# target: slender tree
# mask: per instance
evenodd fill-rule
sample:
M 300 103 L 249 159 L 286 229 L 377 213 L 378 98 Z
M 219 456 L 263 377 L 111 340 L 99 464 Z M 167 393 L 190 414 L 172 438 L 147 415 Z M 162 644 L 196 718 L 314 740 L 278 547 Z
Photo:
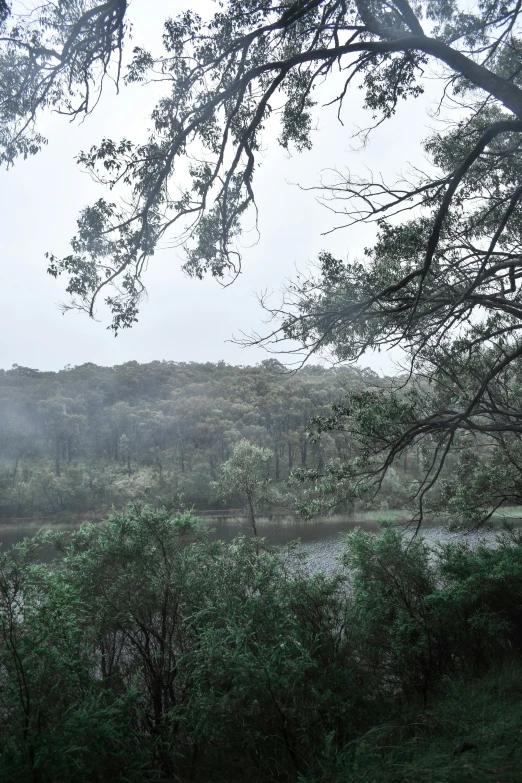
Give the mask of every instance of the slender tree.
M 231 458 L 222 465 L 218 484 L 220 492 L 224 499 L 232 499 L 240 503 L 246 514 L 255 536 L 257 536 L 257 516 L 262 505 L 266 505 L 270 500 L 270 486 L 266 473 L 267 466 L 273 457 L 271 450 L 259 447 L 243 439 L 234 448 Z

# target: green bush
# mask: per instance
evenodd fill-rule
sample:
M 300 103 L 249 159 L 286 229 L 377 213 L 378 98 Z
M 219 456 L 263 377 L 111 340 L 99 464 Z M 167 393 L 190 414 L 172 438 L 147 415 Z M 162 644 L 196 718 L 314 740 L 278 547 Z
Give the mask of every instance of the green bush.
M 150 772 L 163 777 L 209 773 L 213 780 L 231 780 L 231 758 L 239 780 L 243 773 L 270 777 L 275 769 L 290 779 L 307 770 L 326 733 L 334 733 L 339 746 L 352 735 L 363 700 L 345 636 L 340 631 L 345 606 L 341 579 L 308 578 L 295 555 L 289 560 L 242 537 L 228 545 L 207 540 L 206 529 L 187 513 L 171 517 L 167 512 L 136 508 L 109 518 L 101 528 L 87 524 L 74 534 L 48 535 L 23 544 L 4 556 L 2 566 L 3 592 L 2 675 L 5 680 L 0 768 L 1 780 L 75 781 L 81 769 L 84 780 L 138 779 L 144 764 Z M 37 545 L 51 538 L 61 556 L 53 568 L 39 565 L 34 561 Z
M 364 657 L 367 677 L 371 678 L 374 688 L 395 693 L 420 692 L 426 701 L 430 690 L 441 676 L 460 671 L 466 672 L 489 665 L 509 650 L 522 648 L 522 541 L 520 535 L 512 532 L 499 536 L 495 547 L 480 545 L 474 549 L 465 542 L 451 543 L 431 549 L 422 539 L 412 539 L 389 526 L 384 526 L 379 536 L 357 530 L 347 536 L 344 562 L 351 574 L 352 586 L 352 642 Z
M 432 550 L 420 540 L 410 542 L 388 526 L 378 536 L 357 531 L 348 536 L 345 557 L 346 577 L 311 576 L 295 547 L 286 554 L 241 536 L 229 544 L 209 541 L 206 528 L 189 513 L 177 514 L 135 506 L 98 526 L 86 525 L 73 534 L 46 534 L 20 544 L 0 559 L 0 779 L 9 783 L 67 783 L 75 781 L 140 781 L 159 778 L 199 781 L 291 781 L 296 783 L 421 781 L 435 783 L 465 780 L 469 763 L 476 780 L 513 780 L 520 731 L 522 676 L 520 649 L 520 614 L 522 603 L 522 546 L 519 536 L 506 534 L 493 548 L 449 544 Z M 38 546 L 52 540 L 58 556 L 52 567 L 38 563 Z M 491 715 L 492 725 L 474 720 L 480 710 Z M 459 742 L 475 748 L 455 754 Z M 487 769 L 500 770 L 498 777 L 488 777 Z

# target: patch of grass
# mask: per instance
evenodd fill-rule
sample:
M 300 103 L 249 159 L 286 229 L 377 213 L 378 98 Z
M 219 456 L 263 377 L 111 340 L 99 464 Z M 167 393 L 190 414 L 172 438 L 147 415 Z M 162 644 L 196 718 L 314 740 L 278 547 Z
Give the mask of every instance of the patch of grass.
M 407 509 L 379 509 L 377 510 L 373 510 L 357 512 L 354 512 L 353 517 L 359 520 L 369 522 L 374 522 L 378 523 L 383 521 L 396 522 L 406 521 L 412 518 L 413 512 Z
M 373 729 L 346 751 L 344 770 L 331 780 L 356 780 L 360 783 L 485 783 L 519 783 L 522 779 L 522 664 L 520 660 L 507 662 L 483 676 L 472 678 L 448 678 L 442 683 L 426 708 L 413 709 L 406 706 L 402 715 L 391 715 L 388 723 Z

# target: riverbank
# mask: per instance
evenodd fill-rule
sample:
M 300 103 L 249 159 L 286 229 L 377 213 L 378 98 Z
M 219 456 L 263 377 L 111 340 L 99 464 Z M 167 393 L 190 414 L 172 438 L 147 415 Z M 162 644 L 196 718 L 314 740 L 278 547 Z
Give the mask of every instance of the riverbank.
M 401 511 L 394 514 L 379 512 L 367 512 L 364 518 L 354 519 L 341 515 L 304 521 L 303 517 L 261 517 L 258 522 L 259 536 L 266 539 L 272 545 L 284 548 L 299 539 L 302 552 L 306 555 L 308 570 L 312 573 L 322 573 L 332 575 L 340 571 L 339 561 L 344 548 L 344 536 L 359 527 L 367 532 L 378 533 L 381 522 L 391 522 L 399 526 L 404 523 L 404 536 L 414 536 L 415 528 L 406 526 L 408 520 Z M 0 524 L 0 543 L 4 551 L 26 538 L 32 538 L 41 530 L 65 531 L 78 529 L 84 520 L 98 523 L 100 519 L 82 520 L 78 519 L 65 522 L 38 520 L 8 524 Z M 466 532 L 448 531 L 441 523 L 424 523 L 418 534 L 433 547 L 438 542 L 458 541 L 463 538 L 475 546 L 482 540 L 493 541 L 496 534 L 494 524 L 493 529 Z M 210 539 L 229 541 L 241 534 L 251 537 L 254 532 L 243 517 L 203 518 L 210 528 Z M 41 552 L 42 562 L 50 562 L 55 556 L 50 548 Z
M 373 510 L 362 510 L 314 518 L 307 521 L 293 509 L 286 507 L 279 507 L 259 516 L 259 524 L 273 523 L 286 524 L 328 525 L 337 524 L 378 526 L 383 522 L 400 523 L 408 524 L 416 513 L 410 509 L 381 508 Z M 8 527 L 22 524 L 59 525 L 69 525 L 76 527 L 83 522 L 100 522 L 111 514 L 114 509 L 108 508 L 101 511 L 65 512 L 43 517 L 8 517 L 0 518 L 0 527 Z M 240 509 L 201 509 L 193 508 L 193 513 L 206 522 L 227 521 L 231 523 L 245 522 L 244 511 Z M 506 521 L 522 522 L 522 506 L 507 506 L 495 511 L 490 519 L 493 524 L 500 524 Z M 428 515 L 423 522 L 427 525 L 444 525 L 449 519 L 448 514 Z

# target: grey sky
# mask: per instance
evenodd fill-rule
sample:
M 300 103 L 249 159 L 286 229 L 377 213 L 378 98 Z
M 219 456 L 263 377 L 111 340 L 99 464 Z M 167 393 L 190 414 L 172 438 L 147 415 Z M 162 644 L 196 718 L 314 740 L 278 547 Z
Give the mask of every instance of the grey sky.
M 288 158 L 272 140 L 255 182 L 260 218 L 261 240 L 250 249 L 254 234 L 244 236 L 243 275 L 226 290 L 212 280 L 190 280 L 180 272 L 180 250 L 163 249 L 152 259 L 146 278 L 148 298 L 142 306 L 138 324 L 114 338 L 107 328 L 109 318 L 93 321 L 83 314 L 60 314 L 58 303 L 65 300 L 64 280 L 54 280 L 46 274 L 45 250 L 66 255 L 80 209 L 106 193 L 75 165 L 74 155 L 105 137 L 138 139 L 146 132 L 148 115 L 161 91 L 157 86 L 122 88 L 119 97 L 109 82 L 96 112 L 82 124 L 69 124 L 66 118 L 51 115 L 42 119 L 41 127 L 50 144 L 37 156 L 1 173 L 2 191 L 3 286 L 0 295 L 0 315 L 3 338 L 0 345 L 0 367 L 9 368 L 13 363 L 43 369 L 57 369 L 86 362 L 110 365 L 132 360 L 217 361 L 221 359 L 234 364 L 255 364 L 267 356 L 261 349 L 240 347 L 228 342 L 234 333 L 264 330 L 263 313 L 256 300 L 256 292 L 279 289 L 284 280 L 295 276 L 295 266 L 304 270 L 322 248 L 353 257 L 372 241 L 373 232 L 367 228 L 345 230 L 325 237 L 320 234 L 334 225 L 334 216 L 315 202 L 314 194 L 301 191 L 293 183 L 316 184 L 321 170 L 329 167 L 348 168 L 363 175 L 366 167 L 389 177 L 406 169 L 406 162 L 421 163 L 420 142 L 427 132 L 426 99 L 402 105 L 396 117 L 375 132 L 366 150 L 353 152 L 351 134 L 355 128 L 369 124 L 370 116 L 361 110 L 362 94 L 357 88 L 348 93 L 344 113 L 344 128 L 336 120 L 336 108 L 318 109 L 318 130 L 313 151 Z M 162 19 L 178 10 L 171 2 L 134 0 L 132 17 L 135 24 L 134 43 L 150 46 L 157 51 Z M 388 372 L 392 368 L 390 356 L 369 357 L 366 364 Z M 327 89 L 323 99 L 333 98 L 333 90 Z

